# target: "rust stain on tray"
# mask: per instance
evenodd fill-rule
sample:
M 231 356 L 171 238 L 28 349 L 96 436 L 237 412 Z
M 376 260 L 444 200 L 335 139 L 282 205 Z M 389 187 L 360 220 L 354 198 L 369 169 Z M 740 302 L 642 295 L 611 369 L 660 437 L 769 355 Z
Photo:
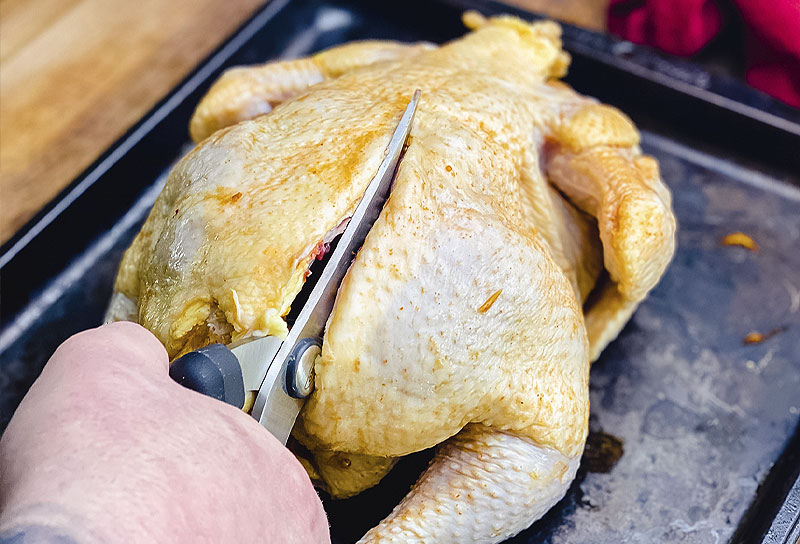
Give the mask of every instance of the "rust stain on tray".
M 582 460 L 582 465 L 588 472 L 599 473 L 608 473 L 617 463 L 624 453 L 623 441 L 617 437 L 601 431 L 589 432 Z

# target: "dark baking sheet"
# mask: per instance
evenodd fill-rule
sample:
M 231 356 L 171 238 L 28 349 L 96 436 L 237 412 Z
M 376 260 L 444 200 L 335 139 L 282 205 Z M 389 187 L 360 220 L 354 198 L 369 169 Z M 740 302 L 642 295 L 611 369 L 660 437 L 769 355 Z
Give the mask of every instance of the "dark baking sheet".
M 716 542 L 793 541 L 797 536 L 800 396 L 800 173 L 800 114 L 733 81 L 710 76 L 701 69 L 601 35 L 566 26 L 565 44 L 575 57 L 568 81 L 581 91 L 621 107 L 644 129 L 643 149 L 659 158 L 664 178 L 673 191 L 679 226 L 677 255 L 666 276 L 592 370 L 590 440 L 579 474 L 564 500 L 512 542 Z M 71 334 L 100 323 L 122 251 L 132 239 L 156 195 L 160 176 L 181 153 L 188 139 L 186 128 L 193 106 L 216 75 L 226 66 L 302 55 L 344 41 L 365 38 L 444 41 L 464 33 L 458 15 L 464 7 L 479 7 L 487 13 L 518 10 L 484 2 L 399 2 L 389 6 L 347 0 L 274 0 L 8 243 L 0 249 L 0 429 L 4 428 L 12 412 L 57 345 Z M 429 451 L 407 458 L 376 488 L 348 501 L 326 501 L 335 542 L 352 542 L 390 510 L 427 462 Z M 759 242 L 759 252 L 720 245 L 722 236 L 742 230 Z M 742 338 L 750 331 L 775 334 L 761 344 L 743 345 Z

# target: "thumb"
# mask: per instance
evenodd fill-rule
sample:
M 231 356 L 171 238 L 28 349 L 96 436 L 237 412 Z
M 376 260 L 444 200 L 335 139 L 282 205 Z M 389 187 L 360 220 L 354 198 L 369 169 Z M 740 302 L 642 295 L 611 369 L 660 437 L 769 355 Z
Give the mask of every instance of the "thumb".
M 139 325 L 131 322 L 116 322 L 73 335 L 57 349 L 46 366 L 44 371 L 50 374 L 67 373 L 71 378 L 70 382 L 75 379 L 87 378 L 118 369 L 134 371 L 138 374 L 165 375 L 168 370 L 169 362 L 166 350 L 152 333 Z

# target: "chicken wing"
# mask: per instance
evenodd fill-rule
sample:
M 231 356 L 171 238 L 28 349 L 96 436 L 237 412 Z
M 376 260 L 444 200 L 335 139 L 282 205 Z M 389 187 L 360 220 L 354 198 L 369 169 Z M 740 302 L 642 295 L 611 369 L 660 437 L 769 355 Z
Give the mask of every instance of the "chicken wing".
M 347 220 L 379 163 L 399 115 L 415 88 L 423 89 L 413 128 L 390 198 L 343 281 L 325 332 L 322 356 L 315 367 L 315 391 L 302 411 L 293 435 L 312 453 L 305 466 L 335 496 L 349 496 L 378 483 L 400 456 L 441 444 L 432 462 L 406 498 L 362 542 L 498 542 L 529 526 L 563 496 L 577 469 L 587 434 L 589 363 L 617 333 L 662 274 L 674 251 L 674 216 L 655 161 L 639 153 L 636 127 L 621 112 L 577 94 L 556 80 L 565 74 L 569 58 L 561 48 L 559 26 L 551 22 L 527 23 L 512 17 L 485 18 L 469 12 L 464 21 L 475 31 L 442 47 L 359 43 L 357 51 L 382 51 L 334 72 L 307 77 L 309 59 L 239 70 L 236 85 L 216 84 L 198 108 L 191 130 L 197 140 L 217 129 L 175 167 L 142 230 L 123 258 L 111 308 L 112 317 L 133 317 L 155 333 L 173 357 L 207 343 L 287 332 L 284 317 L 307 276 L 310 263 Z M 346 46 L 320 55 L 348 59 Z
M 311 57 L 289 61 L 269 63 L 260 67 L 234 68 L 225 72 L 199 103 L 190 122 L 190 134 L 197 144 L 217 130 L 271 111 L 273 107 L 298 95 L 312 85 L 327 79 L 331 79 L 354 69 L 383 61 L 409 57 L 434 47 L 425 43 L 410 45 L 388 41 L 366 41 L 351 43 L 321 52 Z

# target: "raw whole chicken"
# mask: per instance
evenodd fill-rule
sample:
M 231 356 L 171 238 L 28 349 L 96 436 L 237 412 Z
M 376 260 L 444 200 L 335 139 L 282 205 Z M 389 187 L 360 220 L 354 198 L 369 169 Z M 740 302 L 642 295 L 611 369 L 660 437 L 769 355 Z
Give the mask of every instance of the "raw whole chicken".
M 625 114 L 576 93 L 560 81 L 570 60 L 561 47 L 559 26 L 552 22 L 527 23 L 512 17 L 485 18 L 470 11 L 463 19 L 473 32 L 444 46 L 363 41 L 331 49 L 309 58 L 231 70 L 222 76 L 197 108 L 189 130 L 198 145 L 174 169 L 143 228 L 123 258 L 109 317 L 135 320 L 154 332 L 173 357 L 206 344 L 288 332 L 284 318 L 308 275 L 309 266 L 342 229 L 382 159 L 392 132 L 415 88 L 422 91 L 414 125 L 389 200 L 344 279 L 325 332 L 322 357 L 316 363 L 315 391 L 299 416 L 293 435 L 304 447 L 308 472 L 335 497 L 348 497 L 378 483 L 399 457 L 438 445 L 433 462 L 394 511 L 363 537 L 362 542 L 499 542 L 526 528 L 562 498 L 576 473 L 587 435 L 589 366 L 660 278 L 674 252 L 675 219 L 655 160 L 639 152 L 639 134 Z

